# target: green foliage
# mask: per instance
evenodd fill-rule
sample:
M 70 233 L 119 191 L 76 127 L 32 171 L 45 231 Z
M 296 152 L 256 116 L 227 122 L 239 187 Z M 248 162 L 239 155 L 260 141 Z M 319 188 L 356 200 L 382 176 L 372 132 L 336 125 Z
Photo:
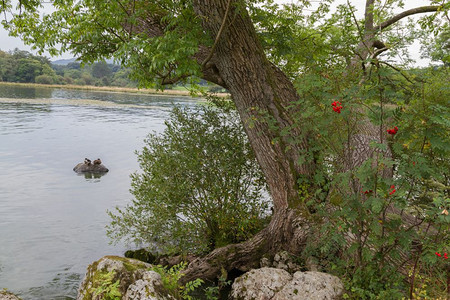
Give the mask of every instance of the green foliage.
M 165 267 L 159 265 L 151 267 L 151 270 L 156 272 L 160 274 L 161 276 L 164 288 L 168 291 L 168 293 L 176 299 L 180 299 L 193 300 L 192 296 L 189 295 L 205 282 L 198 278 L 192 281 L 188 282 L 184 285 L 180 285 L 179 281 L 184 275 L 182 271 L 187 267 L 187 263 L 182 262 L 174 266 L 169 269 Z
M 40 56 L 36 56 L 26 51 L 16 49 L 10 53 L 0 51 L 0 81 L 45 84 L 76 84 L 83 85 L 122 86 L 135 87 L 136 83 L 131 81 L 129 78 L 130 71 L 115 65 L 103 63 L 96 63 L 82 68 L 80 63 L 71 63 L 67 65 L 55 65 L 51 64 L 47 57 Z
M 99 62 L 101 63 L 97 63 L 93 64 L 92 69 L 92 76 L 96 78 L 100 78 L 109 77 L 112 75 L 112 71 L 110 67 L 107 63 L 103 62 Z
M 51 76 L 47 75 L 38 75 L 40 76 L 36 76 L 35 81 L 36 83 L 41 84 L 54 84 L 54 80 Z
M 49 81 L 53 81 L 56 76 L 55 72 L 51 68 L 49 60 L 45 57 L 32 55 L 33 54 L 16 49 L 10 53 L 0 51 L 0 81 L 13 82 L 34 83 L 38 77 L 38 80 L 47 82 Z
M 174 108 L 162 134 L 150 134 L 145 142 L 146 146 L 138 155 L 142 173 L 132 174 L 132 192 L 135 198 L 132 203 L 124 208 L 117 208 L 115 213 L 109 212 L 112 221 L 107 234 L 114 240 L 123 239 L 146 244 L 150 248 L 167 252 L 191 252 L 202 253 L 227 244 L 245 240 L 260 230 L 264 224 L 264 215 L 267 209 L 267 199 L 262 198 L 265 188 L 265 184 L 237 114 L 225 106 L 217 107 L 202 105 L 191 111 L 178 107 Z
M 204 297 L 208 300 L 218 300 L 220 296 L 220 290 L 227 286 L 231 285 L 232 281 L 230 280 L 226 281 L 226 274 L 223 274 L 223 275 L 219 277 L 219 280 L 217 285 L 210 286 L 204 289 Z
M 114 282 L 115 274 L 117 273 L 113 270 L 109 272 L 103 272 L 99 273 L 98 277 L 94 278 L 93 285 L 90 289 L 89 292 L 93 294 L 94 297 L 98 297 L 102 299 L 109 300 L 118 300 L 122 299 L 122 295 L 118 288 L 120 284 L 120 280 L 119 279 Z
M 446 298 L 446 261 L 435 254 L 449 252 L 450 217 L 447 212 L 450 204 L 449 150 L 450 146 L 449 76 L 447 67 L 436 69 L 412 70 L 401 75 L 388 68 L 378 68 L 363 84 L 356 87 L 338 77 L 329 76 L 324 78 L 314 74 L 305 74 L 298 81 L 303 83 L 300 88 L 303 98 L 298 104 L 304 108 L 301 117 L 315 121 L 313 130 L 320 139 L 311 146 L 318 152 L 314 158 L 323 165 L 315 174 L 318 200 L 308 202 L 326 222 L 311 241 L 304 255 L 316 257 L 324 270 L 334 273 L 343 278 L 348 292 L 345 297 L 351 299 L 401 299 L 410 293 L 420 293 L 432 299 Z M 360 165 L 342 172 L 342 166 L 353 166 L 345 146 L 349 138 L 360 130 L 358 125 L 366 114 L 379 130 L 378 140 L 367 141 L 373 150 L 373 154 Z M 340 114 L 331 110 L 331 102 L 337 98 L 345 106 Z M 351 107 L 357 105 L 366 108 L 357 115 Z M 398 126 L 398 132 L 392 135 L 386 134 L 386 130 Z M 408 213 L 413 219 L 406 220 L 401 217 L 402 212 Z M 359 139 L 353 148 L 357 148 L 365 139 Z M 415 80 L 408 83 L 403 75 Z M 392 172 L 393 176 L 385 176 Z

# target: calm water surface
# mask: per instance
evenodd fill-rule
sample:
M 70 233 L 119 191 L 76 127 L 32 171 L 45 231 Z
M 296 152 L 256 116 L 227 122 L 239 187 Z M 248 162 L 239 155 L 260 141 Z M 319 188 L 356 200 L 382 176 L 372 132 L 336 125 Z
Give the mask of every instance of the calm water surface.
M 144 136 L 153 131 L 161 132 L 173 103 L 190 106 L 196 104 L 192 98 L 100 92 L 90 92 L 73 90 L 0 86 L 0 289 L 5 288 L 20 295 L 24 299 L 74 299 L 79 284 L 85 272 L 87 265 L 105 255 L 122 255 L 127 245 L 110 245 L 105 233 L 105 226 L 109 221 L 106 210 L 125 205 L 132 197 L 129 192 L 130 184 L 129 175 L 139 168 L 134 151 L 142 148 Z M 100 158 L 111 171 L 98 179 L 77 175 L 71 169 L 86 157 L 93 159 Z

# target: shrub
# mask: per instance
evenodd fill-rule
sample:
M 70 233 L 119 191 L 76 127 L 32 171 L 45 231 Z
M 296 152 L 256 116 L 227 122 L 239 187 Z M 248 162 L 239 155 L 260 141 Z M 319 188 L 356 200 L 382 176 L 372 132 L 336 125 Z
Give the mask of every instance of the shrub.
M 51 76 L 47 75 L 40 75 L 35 77 L 35 82 L 39 84 L 54 84 L 54 80 Z
M 138 155 L 142 173 L 133 173 L 131 191 L 135 198 L 131 204 L 122 209 L 117 207 L 115 213 L 109 212 L 112 221 L 108 229 L 108 235 L 115 240 L 124 239 L 146 244 L 150 248 L 170 253 L 179 252 L 201 253 L 231 243 L 243 241 L 260 230 L 264 223 L 263 216 L 267 208 L 267 201 L 262 196 L 265 190 L 265 183 L 247 139 L 237 113 L 225 107 L 199 106 L 192 110 L 179 107 L 174 108 L 162 134 L 150 134 L 145 142 L 146 146 Z

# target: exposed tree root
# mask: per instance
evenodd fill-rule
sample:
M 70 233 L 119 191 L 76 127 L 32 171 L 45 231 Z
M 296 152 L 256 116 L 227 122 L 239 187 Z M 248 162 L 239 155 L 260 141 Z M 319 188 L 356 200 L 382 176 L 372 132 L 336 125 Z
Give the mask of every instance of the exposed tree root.
M 194 279 L 199 278 L 207 280 L 214 280 L 221 276 L 223 270 L 227 272 L 235 270 L 246 272 L 251 269 L 259 267 L 261 258 L 272 255 L 281 250 L 286 250 L 292 253 L 299 253 L 305 246 L 307 237 L 310 231 L 307 222 L 301 221 L 295 216 L 293 211 L 286 209 L 272 217 L 270 224 L 264 229 L 250 239 L 242 243 L 229 245 L 216 249 L 203 258 L 199 258 L 190 263 L 181 281 L 185 283 Z

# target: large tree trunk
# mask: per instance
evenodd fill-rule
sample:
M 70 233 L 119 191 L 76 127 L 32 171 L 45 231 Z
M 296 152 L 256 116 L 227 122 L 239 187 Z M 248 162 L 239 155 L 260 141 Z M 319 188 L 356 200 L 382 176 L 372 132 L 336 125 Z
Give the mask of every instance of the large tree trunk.
M 297 181 L 300 175 L 309 177 L 315 168 L 313 164 L 298 164 L 299 156 L 308 148 L 306 135 L 293 126 L 292 114 L 296 112 L 287 108 L 291 102 L 300 99 L 291 81 L 276 67 L 268 61 L 258 40 L 251 20 L 245 9 L 238 8 L 239 1 L 230 1 L 229 11 L 210 63 L 228 88 L 242 120 L 257 159 L 264 173 L 273 202 L 273 214 L 270 225 L 250 240 L 240 244 L 227 246 L 214 251 L 206 257 L 191 264 L 184 279 L 189 280 L 196 277 L 214 278 L 223 267 L 227 270 L 237 269 L 244 271 L 257 266 L 261 257 L 265 254 L 276 252 L 282 248 L 294 252 L 300 251 L 308 233 L 306 219 L 307 211 L 300 199 L 297 187 Z M 229 0 L 194 0 L 194 9 L 203 21 L 203 25 L 213 39 L 217 36 L 226 13 Z M 289 128 L 290 136 L 298 137 L 299 141 L 291 141 L 279 133 Z

